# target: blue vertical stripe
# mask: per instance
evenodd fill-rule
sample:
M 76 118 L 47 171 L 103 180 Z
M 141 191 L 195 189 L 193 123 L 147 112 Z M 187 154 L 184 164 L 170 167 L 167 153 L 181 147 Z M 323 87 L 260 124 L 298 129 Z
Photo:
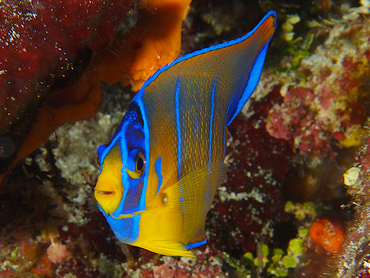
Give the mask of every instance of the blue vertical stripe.
M 179 100 L 179 92 L 180 76 L 178 76 L 175 93 L 175 106 L 176 120 L 176 124 L 178 149 L 177 155 L 178 161 L 178 180 L 182 179 L 181 178 L 181 132 L 180 119 Z
M 213 86 L 212 92 L 211 107 L 210 123 L 209 148 L 209 157 L 208 161 L 210 166 L 212 155 L 212 150 L 213 130 L 214 113 L 215 103 L 215 95 L 217 80 L 218 76 L 216 76 Z M 209 170 L 208 168 L 207 181 L 207 187 L 206 200 L 206 204 L 209 204 L 210 202 L 209 197 L 210 181 L 209 182 L 210 175 Z
M 155 163 L 155 167 L 156 173 L 158 177 L 158 184 L 157 191 L 156 195 L 158 195 L 160 189 L 162 184 L 163 178 L 162 174 L 161 169 L 162 158 L 160 157 L 158 157 Z
M 210 132 L 209 149 L 209 163 L 211 162 L 212 150 L 213 125 L 214 116 L 215 98 L 215 93 L 217 80 L 218 76 L 216 76 L 213 86 L 212 93 L 211 108 L 210 125 Z
M 146 196 L 145 192 L 147 191 L 148 180 L 149 176 L 150 154 L 150 136 L 148 118 L 146 114 L 146 109 L 142 98 L 144 91 L 142 88 L 138 93 L 140 97 L 136 98 L 136 101 L 133 100 L 132 103 L 136 103 L 140 110 L 143 122 L 143 127 L 144 131 L 143 132 L 145 136 L 144 143 L 145 149 L 144 147 L 145 152 L 144 154 L 146 158 L 146 164 L 143 177 L 142 178 L 144 182 L 142 190 L 142 192 L 139 203 L 139 207 L 141 208 L 145 208 Z M 127 146 L 127 143 L 125 143 L 125 146 Z M 124 192 L 126 191 L 125 189 Z

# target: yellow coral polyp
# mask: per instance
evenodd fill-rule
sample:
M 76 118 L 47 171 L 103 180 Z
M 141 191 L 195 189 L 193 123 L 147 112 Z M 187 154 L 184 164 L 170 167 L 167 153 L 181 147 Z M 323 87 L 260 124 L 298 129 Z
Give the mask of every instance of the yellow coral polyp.
M 287 41 L 289 41 L 293 40 L 294 36 L 294 32 L 293 31 L 294 25 L 300 22 L 300 17 L 296 14 L 292 14 L 294 15 L 288 15 L 287 18 L 286 23 L 285 21 L 282 25 L 282 29 L 284 30 L 284 39 Z
M 345 135 L 345 139 L 341 140 L 340 143 L 342 146 L 347 148 L 351 147 L 355 147 L 360 146 L 363 142 L 363 137 L 366 133 L 366 132 L 362 127 L 361 125 L 354 125 L 347 129 L 344 135 Z
M 111 215 L 118 207 L 122 199 L 123 193 L 123 187 L 117 183 L 116 179 L 115 179 L 108 174 L 102 174 L 99 178 L 97 184 L 95 188 L 94 195 L 97 201 L 106 214 Z

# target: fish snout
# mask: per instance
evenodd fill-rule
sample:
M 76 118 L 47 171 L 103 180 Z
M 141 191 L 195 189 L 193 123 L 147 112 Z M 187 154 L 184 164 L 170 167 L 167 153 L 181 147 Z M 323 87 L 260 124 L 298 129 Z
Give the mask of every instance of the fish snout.
M 123 194 L 123 190 L 124 190 L 122 186 L 118 184 L 116 180 L 108 175 L 101 175 L 99 178 L 95 188 L 94 193 L 95 198 L 99 204 L 106 214 L 110 215 L 117 209 L 122 199 Z

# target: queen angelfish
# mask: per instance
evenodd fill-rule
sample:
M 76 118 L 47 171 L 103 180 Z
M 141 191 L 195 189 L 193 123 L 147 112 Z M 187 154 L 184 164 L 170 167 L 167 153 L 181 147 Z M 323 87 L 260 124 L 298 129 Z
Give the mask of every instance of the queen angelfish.
M 269 43 L 276 29 L 276 12 L 270 11 L 252 31 L 240 38 L 203 49 L 181 57 L 160 69 L 148 79 L 133 99 L 108 145 L 101 145 L 98 149 L 98 160 L 101 168 L 94 194 L 99 207 L 118 239 L 125 243 L 141 247 L 160 254 L 175 256 L 195 256 L 191 249 L 205 243 L 205 221 L 217 188 L 224 180 L 225 174 L 224 158 L 225 154 L 226 128 L 238 114 L 254 90 L 259 80 Z

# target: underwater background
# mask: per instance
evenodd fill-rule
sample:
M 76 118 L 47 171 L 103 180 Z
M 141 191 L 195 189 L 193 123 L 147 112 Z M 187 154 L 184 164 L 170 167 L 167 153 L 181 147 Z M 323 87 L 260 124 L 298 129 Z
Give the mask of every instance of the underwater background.
M 370 277 L 370 212 L 369 208 L 370 138 L 369 128 L 370 100 L 370 2 L 366 0 L 356 1 L 296 1 L 186 0 L 98 1 L 40 1 L 1 1 L 0 54 L 0 220 L 0 277 L 363 277 Z M 269 46 L 262 75 L 256 90 L 240 114 L 229 127 L 225 162 L 228 167 L 227 178 L 218 190 L 206 223 L 207 244 L 194 250 L 198 258 L 167 257 L 118 242 L 102 214 L 98 211 L 93 193 L 99 171 L 96 161 L 96 150 L 99 145 L 108 143 L 131 100 L 144 81 L 160 67 L 187 53 L 239 37 L 250 31 L 269 10 L 277 11 L 278 29 Z

